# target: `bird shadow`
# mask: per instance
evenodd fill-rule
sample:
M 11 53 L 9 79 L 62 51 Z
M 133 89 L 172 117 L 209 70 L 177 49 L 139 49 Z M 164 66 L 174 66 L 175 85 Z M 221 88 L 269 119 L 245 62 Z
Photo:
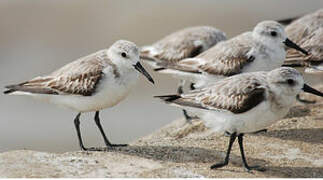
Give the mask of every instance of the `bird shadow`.
M 263 172 L 265 174 L 271 177 L 291 178 L 322 178 L 323 176 L 323 167 L 288 167 L 272 166 L 268 166 L 266 167 L 267 171 Z
M 117 147 L 106 149 L 108 148 L 100 148 L 101 151 L 116 152 L 132 156 L 136 156 L 144 158 L 149 159 L 160 161 L 172 162 L 179 163 L 188 163 L 192 162 L 199 163 L 216 163 L 224 161 L 226 153 L 222 151 L 212 150 L 196 147 L 169 146 L 128 146 L 124 147 Z M 230 163 L 236 166 L 242 166 L 241 157 L 232 153 L 230 155 Z M 247 158 L 250 162 L 263 165 L 266 164 L 266 161 L 260 159 L 252 158 Z
M 302 141 L 305 142 L 316 144 L 322 144 L 323 142 L 323 128 L 312 128 L 310 129 L 290 129 L 274 130 L 264 133 L 254 134 L 257 136 L 262 136 L 278 138 L 284 140 Z
M 310 114 L 310 112 L 311 112 L 309 107 L 303 106 L 297 106 L 290 108 L 290 109 L 288 113 L 285 117 L 286 118 L 304 117 Z
M 158 161 L 170 162 L 181 163 L 206 163 L 205 167 L 206 166 L 210 166 L 210 164 L 221 162 L 224 160 L 225 154 L 226 152 L 195 147 L 168 146 L 142 146 L 135 146 L 117 147 L 106 149 L 108 148 L 99 148 L 100 150 L 110 152 L 114 152 L 121 153 L 126 155 L 135 156 Z M 266 160 L 254 158 L 249 156 L 247 159 L 249 166 L 258 165 L 265 167 L 266 171 L 260 172 L 268 176 L 273 177 L 323 177 L 323 167 L 289 167 L 271 166 Z M 229 166 L 241 167 L 241 169 L 233 170 L 222 168 L 215 170 L 209 170 L 215 172 L 217 171 L 230 171 L 233 173 L 237 171 L 242 172 L 244 171 L 241 160 L 241 156 L 236 155 L 233 153 L 231 153 Z

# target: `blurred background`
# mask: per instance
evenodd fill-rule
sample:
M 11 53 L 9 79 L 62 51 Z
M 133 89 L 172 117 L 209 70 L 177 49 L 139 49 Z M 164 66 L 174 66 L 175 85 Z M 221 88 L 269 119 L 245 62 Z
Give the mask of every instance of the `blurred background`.
M 1 91 L 5 85 L 20 82 L 36 76 L 49 73 L 69 62 L 104 48 L 108 48 L 115 40 L 126 39 L 134 42 L 140 46 L 150 44 L 170 33 L 189 26 L 204 25 L 214 26 L 223 31 L 230 37 L 251 29 L 260 21 L 270 19 L 274 20 L 297 16 L 314 11 L 323 7 L 323 0 L 270 0 L 245 0 L 241 1 L 231 0 L 106 0 L 35 0 L 31 1 L 23 0 L 0 0 L 0 81 Z M 73 119 L 77 113 L 48 104 L 36 101 L 28 97 L 14 96 L 6 96 L 0 93 L 0 152 L 11 150 L 24 149 L 57 152 L 79 150 Z M 128 98 L 113 108 L 102 111 L 101 116 L 102 124 L 110 140 L 114 143 L 127 143 L 154 131 L 175 119 L 182 117 L 181 110 L 164 104 L 152 98 L 152 96 L 176 92 L 177 82 L 169 76 L 155 73 L 146 66 L 156 81 L 156 85 L 152 86 L 146 79 L 142 78 Z M 88 113 L 81 116 L 81 128 L 86 146 L 104 146 L 103 140 L 93 120 L 94 113 Z

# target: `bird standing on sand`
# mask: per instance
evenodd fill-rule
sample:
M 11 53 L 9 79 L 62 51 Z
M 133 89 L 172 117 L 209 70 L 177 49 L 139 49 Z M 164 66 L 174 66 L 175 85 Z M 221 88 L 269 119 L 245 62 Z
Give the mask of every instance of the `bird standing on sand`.
M 97 150 L 94 148 L 84 148 L 80 130 L 80 117 L 81 113 L 95 111 L 95 122 L 99 129 L 104 139 L 106 147 L 121 146 L 125 144 L 113 144 L 108 140 L 100 123 L 99 112 L 100 110 L 111 107 L 117 104 L 127 96 L 138 80 L 139 72 L 146 76 L 149 81 L 155 83 L 151 77 L 142 66 L 139 61 L 139 51 L 136 45 L 131 42 L 123 40 L 119 40 L 112 45 L 109 49 L 105 49 L 79 59 L 68 64 L 48 75 L 44 76 L 40 76 L 28 81 L 13 85 L 6 86 L 7 90 L 3 93 L 13 95 L 26 95 L 50 103 L 65 107 L 73 110 L 79 112 L 74 120 L 80 146 L 82 150 Z
M 286 115 L 293 104 L 294 104 L 296 95 L 303 91 L 323 97 L 323 93 L 316 90 L 305 84 L 302 75 L 295 69 L 287 67 L 281 67 L 268 72 L 264 71 L 240 74 L 217 81 L 215 84 L 198 90 L 193 91 L 187 94 L 159 96 L 155 96 L 161 99 L 167 103 L 184 108 L 188 109 L 196 114 L 205 122 L 206 126 L 211 127 L 214 131 L 224 133 L 230 135 L 230 139 L 229 144 L 224 162 L 218 163 L 211 166 L 211 170 L 228 165 L 229 159 L 232 146 L 237 136 L 244 168 L 248 171 L 253 169 L 262 171 L 264 169 L 258 166 L 253 167 L 248 165 L 244 153 L 243 138 L 245 133 L 255 133 L 263 130 Z

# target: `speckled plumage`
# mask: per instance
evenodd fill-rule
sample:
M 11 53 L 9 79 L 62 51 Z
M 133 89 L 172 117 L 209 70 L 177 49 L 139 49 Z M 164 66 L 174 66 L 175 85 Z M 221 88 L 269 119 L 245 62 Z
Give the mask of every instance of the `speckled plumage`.
M 216 131 L 222 132 L 227 131 L 231 133 L 250 133 L 258 131 L 265 128 L 274 122 L 286 115 L 289 109 L 293 105 L 296 96 L 301 90 L 304 84 L 302 75 L 295 69 L 286 67 L 282 67 L 268 72 L 263 71 L 259 72 L 245 73 L 233 76 L 220 80 L 213 84 L 201 89 L 193 91 L 189 93 L 180 95 L 160 96 L 160 98 L 171 104 L 187 109 L 196 114 L 212 128 Z M 293 79 L 296 84 L 290 85 L 287 83 L 287 79 Z
M 160 72 L 172 74 L 181 79 L 189 80 L 197 84 L 197 88 L 202 87 L 210 82 L 229 76 L 245 72 L 265 71 L 280 67 L 285 59 L 286 53 L 283 42 L 286 38 L 283 26 L 275 21 L 265 21 L 258 23 L 252 32 L 246 32 L 231 39 L 226 41 L 222 41 L 213 47 L 193 58 L 188 58 L 175 63 L 163 62 L 157 64 L 165 68 L 160 70 Z M 274 31 L 278 33 L 277 37 L 270 37 L 270 32 Z
M 117 71 L 115 66 L 107 56 L 105 49 L 85 57 L 79 59 L 66 65 L 54 72 L 49 75 L 45 76 L 40 76 L 28 81 L 21 83 L 17 85 L 11 85 L 6 87 L 19 91 L 22 90 L 26 92 L 38 93 L 43 94 L 68 95 L 80 95 L 87 96 L 92 95 L 95 91 L 96 86 L 103 74 L 104 67 L 108 65 L 112 67 L 117 74 Z
M 177 62 L 185 58 L 193 57 L 208 49 L 216 44 L 221 41 L 226 40 L 226 36 L 225 33 L 213 27 L 205 26 L 198 26 L 196 27 L 192 27 L 177 31 L 167 36 L 150 46 L 146 46 L 142 47 L 141 52 L 141 57 L 145 60 L 162 61 L 173 62 Z
M 102 50 L 74 61 L 68 64 L 48 75 L 40 76 L 25 82 L 13 85 L 6 86 L 7 90 L 3 94 L 14 95 L 20 95 L 29 96 L 39 100 L 43 101 L 77 111 L 78 113 L 74 119 L 74 123 L 76 130 L 80 147 L 83 151 L 94 150 L 99 150 L 96 148 L 86 148 L 83 143 L 80 128 L 80 117 L 82 113 L 95 111 L 94 120 L 104 140 L 105 145 L 109 148 L 117 146 L 125 146 L 125 144 L 114 144 L 109 141 L 101 125 L 99 114 L 100 110 L 114 106 L 124 99 L 125 99 L 136 83 L 139 77 L 139 73 L 142 73 L 151 83 L 155 83 L 152 78 L 139 62 L 139 51 L 136 45 L 132 42 L 124 40 L 117 40 L 110 48 Z
M 320 10 L 296 20 L 286 27 L 286 31 L 289 37 L 290 36 L 292 40 L 296 42 L 309 52 L 309 55 L 305 55 L 295 50 L 291 49 L 287 51 L 286 62 L 285 60 L 284 65 L 289 66 L 302 66 L 307 67 L 318 66 L 322 66 L 323 58 L 323 9 Z M 323 66 L 322 71 L 323 73 Z
M 138 79 L 138 71 L 135 70 L 134 66 L 139 60 L 139 51 L 135 44 L 128 41 L 120 40 L 115 43 L 108 49 L 101 50 L 97 52 L 74 61 L 68 64 L 48 75 L 40 76 L 28 81 L 14 85 L 5 86 L 10 89 L 4 93 L 15 95 L 26 95 L 51 103 L 72 109 L 81 112 L 97 111 L 109 107 L 113 106 L 125 98 Z M 121 52 L 127 53 L 130 56 L 126 58 L 121 57 Z

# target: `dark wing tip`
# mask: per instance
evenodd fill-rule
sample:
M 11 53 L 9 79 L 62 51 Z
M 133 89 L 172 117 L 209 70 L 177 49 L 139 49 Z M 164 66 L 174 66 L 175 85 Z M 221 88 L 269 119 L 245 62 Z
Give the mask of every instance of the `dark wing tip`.
M 295 17 L 288 18 L 277 20 L 277 22 L 281 23 L 279 24 L 288 25 L 292 23 L 292 22 L 299 18 L 299 16 Z
M 165 70 L 167 68 L 161 67 L 159 68 L 155 68 L 154 71 L 158 71 Z
M 18 85 L 8 85 L 4 87 L 8 90 L 6 90 L 2 93 L 6 94 L 9 94 L 16 91 L 15 87 Z
M 181 96 L 179 95 L 164 95 L 160 96 L 154 96 L 154 98 L 158 98 L 166 102 L 171 102 L 177 99 L 181 98 Z
M 3 92 L 5 94 L 9 94 L 16 91 L 17 90 L 11 89 L 9 89 Z

